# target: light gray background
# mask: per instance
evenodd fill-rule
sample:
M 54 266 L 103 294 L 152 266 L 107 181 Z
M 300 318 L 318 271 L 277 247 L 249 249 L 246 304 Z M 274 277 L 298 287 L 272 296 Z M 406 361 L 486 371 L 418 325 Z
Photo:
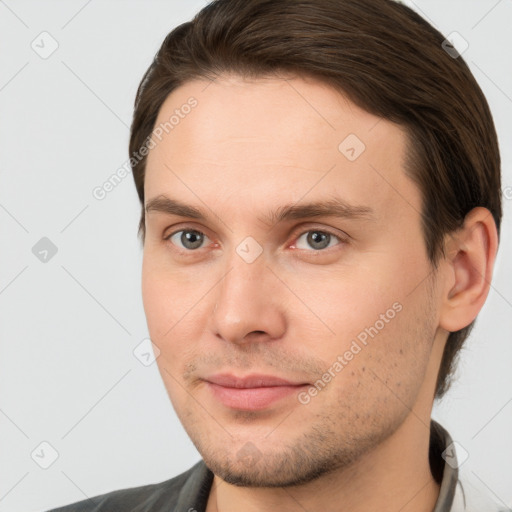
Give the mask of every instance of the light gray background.
M 0 152 L 1 158 L 0 217 L 2 238 L 0 256 L 0 512 L 35 512 L 116 489 L 166 480 L 190 467 L 200 458 L 174 414 L 155 364 L 145 367 L 132 352 L 148 334 L 142 306 L 140 284 L 141 250 L 136 234 L 140 207 L 130 175 L 100 202 L 91 192 L 126 162 L 129 127 L 136 87 L 165 35 L 204 6 L 205 1 L 26 1 L 0 0 Z M 434 417 L 443 424 L 469 456 L 462 466 L 500 500 L 512 506 L 512 235 L 512 72 L 512 1 L 449 1 L 417 0 L 409 3 L 446 35 L 457 30 L 470 44 L 464 55 L 489 101 L 500 138 L 503 166 L 504 218 L 500 250 L 490 295 L 460 362 L 457 382 L 444 400 L 435 407 Z M 48 237 L 58 248 L 56 255 L 43 264 L 31 250 L 42 237 Z M 41 58 L 31 47 L 33 41 L 48 52 L 52 40 L 39 35 L 46 30 L 60 45 L 48 59 Z M 51 462 L 51 449 L 39 444 L 45 440 L 58 452 L 58 459 L 46 470 L 38 465 Z

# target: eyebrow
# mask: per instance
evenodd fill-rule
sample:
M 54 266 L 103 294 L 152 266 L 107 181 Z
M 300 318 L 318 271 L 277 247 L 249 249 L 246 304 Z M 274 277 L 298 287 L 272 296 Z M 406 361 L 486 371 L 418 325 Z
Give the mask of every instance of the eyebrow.
M 301 204 L 292 204 L 284 205 L 257 218 L 261 223 L 271 225 L 279 222 L 302 219 L 320 217 L 336 217 L 348 219 L 375 220 L 374 210 L 368 206 L 356 205 L 352 205 L 341 198 L 337 197 L 333 197 L 324 201 L 319 201 Z M 145 213 L 154 212 L 159 212 L 169 215 L 173 215 L 205 221 L 210 217 L 201 209 L 181 202 L 164 195 L 159 195 L 147 201 L 145 208 Z

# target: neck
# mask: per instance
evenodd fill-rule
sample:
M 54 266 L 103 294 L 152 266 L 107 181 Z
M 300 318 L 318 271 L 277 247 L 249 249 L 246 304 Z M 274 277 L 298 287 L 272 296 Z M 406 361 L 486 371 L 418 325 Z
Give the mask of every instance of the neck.
M 361 512 L 369 510 L 378 510 L 382 512 L 433 512 L 439 493 L 439 486 L 432 476 L 429 464 L 430 420 L 423 421 L 412 411 L 397 430 L 377 447 L 349 466 L 332 472 L 304 485 L 284 488 L 251 488 L 234 486 L 215 476 L 208 502 L 207 512 L 234 512 L 242 509 L 247 512 L 269 512 L 278 509 L 282 512 L 289 512 L 303 509 L 312 512 L 335 510 L 339 512 Z

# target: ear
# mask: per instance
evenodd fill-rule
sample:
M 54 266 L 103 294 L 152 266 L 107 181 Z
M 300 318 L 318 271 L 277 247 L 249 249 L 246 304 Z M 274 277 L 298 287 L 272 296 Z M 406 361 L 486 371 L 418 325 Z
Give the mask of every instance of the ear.
M 440 313 L 440 326 L 450 332 L 458 331 L 471 323 L 476 317 L 483 306 L 489 291 L 498 244 L 498 236 L 495 222 L 491 213 L 487 208 L 477 207 L 470 211 L 466 216 L 463 226 L 455 232 L 448 235 L 445 247 L 445 255 L 446 275 L 442 306 Z

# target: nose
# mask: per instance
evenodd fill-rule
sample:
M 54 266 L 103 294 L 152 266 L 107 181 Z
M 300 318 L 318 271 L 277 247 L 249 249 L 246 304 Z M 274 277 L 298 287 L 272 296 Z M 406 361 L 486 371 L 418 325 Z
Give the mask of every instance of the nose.
M 228 270 L 216 289 L 215 304 L 211 321 L 211 327 L 215 335 L 228 342 L 239 344 L 245 344 L 257 341 L 266 341 L 281 338 L 286 328 L 284 285 L 273 272 L 262 255 L 254 262 L 248 263 L 236 254 L 230 260 Z

